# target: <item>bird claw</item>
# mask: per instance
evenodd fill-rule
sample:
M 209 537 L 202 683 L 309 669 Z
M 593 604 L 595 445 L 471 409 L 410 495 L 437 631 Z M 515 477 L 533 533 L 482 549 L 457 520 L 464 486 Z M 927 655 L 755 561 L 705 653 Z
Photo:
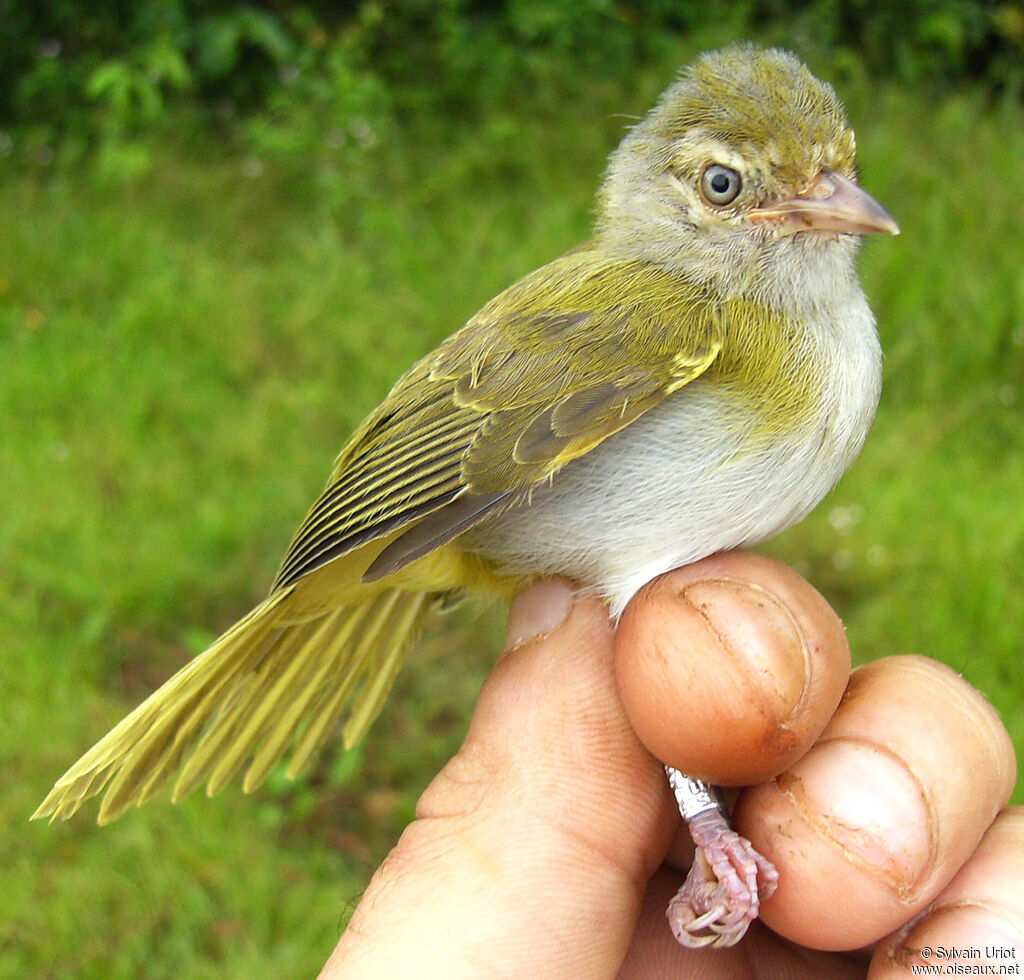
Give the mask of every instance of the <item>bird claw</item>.
M 773 864 L 760 855 L 748 840 L 731 829 L 722 814 L 716 811 L 709 811 L 693 817 L 688 825 L 697 847 L 693 864 L 683 885 L 670 902 L 666 913 L 673 933 L 680 944 L 688 948 L 725 947 L 736 944 L 745 934 L 749 925 L 758 915 L 761 902 L 769 899 L 777 887 L 778 873 Z

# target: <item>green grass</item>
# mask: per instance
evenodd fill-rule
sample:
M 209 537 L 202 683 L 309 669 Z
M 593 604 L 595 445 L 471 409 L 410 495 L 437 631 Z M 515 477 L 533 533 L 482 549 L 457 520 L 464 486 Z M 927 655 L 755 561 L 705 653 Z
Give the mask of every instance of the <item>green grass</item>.
M 202 146 L 157 152 L 155 170 L 129 188 L 104 186 L 84 169 L 46 176 L 8 174 L 0 185 L 0 413 L 0 569 L 1 799 L 0 977 L 163 977 L 260 977 L 309 976 L 321 965 L 369 874 L 410 815 L 417 793 L 456 745 L 500 632 L 500 614 L 454 618 L 424 643 L 399 683 L 396 697 L 358 754 L 327 757 L 310 781 L 292 786 L 276 778 L 257 795 L 151 805 L 100 831 L 85 818 L 53 827 L 25 822 L 53 779 L 131 705 L 263 594 L 289 539 L 346 435 L 402 371 L 508 282 L 585 238 L 601 164 L 625 122 L 612 112 L 642 112 L 669 73 L 653 71 L 626 91 L 604 90 L 560 119 L 520 110 L 450 134 L 425 126 L 384 148 L 369 170 L 334 175 L 366 189 L 357 202 L 340 207 L 269 167 L 258 177 L 244 177 L 242 161 Z M 922 93 L 843 91 L 859 131 L 864 181 L 900 220 L 901 238 L 868 243 L 862 264 L 887 353 L 885 391 L 876 427 L 860 461 L 813 517 L 769 547 L 804 571 L 843 614 L 857 660 L 904 652 L 924 653 L 953 665 L 994 702 L 1024 751 L 1024 681 L 1019 668 L 1024 618 L 1024 389 L 1024 241 L 1019 230 L 1019 176 L 1024 170 L 1024 112 L 986 110 L 969 94 L 934 102 Z

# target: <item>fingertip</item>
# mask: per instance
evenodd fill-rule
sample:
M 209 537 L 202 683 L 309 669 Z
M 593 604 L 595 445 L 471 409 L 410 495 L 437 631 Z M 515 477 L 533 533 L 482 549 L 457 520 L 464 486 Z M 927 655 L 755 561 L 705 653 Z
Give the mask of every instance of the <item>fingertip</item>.
M 869 977 L 873 980 L 906 977 L 911 966 L 922 968 L 936 964 L 945 967 L 951 959 L 962 959 L 977 972 L 1018 973 L 1024 950 L 1024 807 L 1012 807 L 1002 811 L 986 832 L 975 851 L 950 883 L 922 914 L 884 940 L 874 952 Z
M 766 557 L 731 551 L 664 575 L 639 594 L 624 612 L 616 638 L 616 672 L 623 703 L 640 738 L 656 757 L 684 771 L 724 786 L 761 782 L 783 770 L 810 747 L 839 702 L 849 669 L 849 650 L 841 622 L 819 593 L 787 566 Z
M 949 667 L 921 657 L 889 657 L 855 670 L 845 697 L 817 744 L 784 774 L 743 794 L 736 812 L 737 826 L 780 869 L 780 888 L 762 910 L 765 922 L 790 940 L 822 949 L 855 949 L 877 941 L 928 905 L 967 859 L 1011 792 L 1015 770 L 1010 739 L 984 698 Z M 843 916 L 834 915 L 838 887 L 842 889 Z

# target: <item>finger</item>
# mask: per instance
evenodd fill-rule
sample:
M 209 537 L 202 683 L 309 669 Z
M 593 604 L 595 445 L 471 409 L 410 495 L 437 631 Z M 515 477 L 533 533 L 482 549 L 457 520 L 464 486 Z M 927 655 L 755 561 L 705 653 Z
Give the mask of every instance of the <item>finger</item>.
M 976 850 L 953 880 L 924 912 L 881 944 L 874 954 L 869 975 L 872 980 L 907 977 L 910 965 L 945 965 L 958 961 L 979 970 L 990 966 L 1006 971 L 1004 975 L 1019 975 L 1024 968 L 1024 806 L 1004 810 L 985 834 Z
M 743 794 L 736 811 L 737 826 L 780 871 L 780 884 L 774 897 L 762 908 L 765 923 L 794 941 L 821 949 L 852 949 L 875 942 L 912 917 L 936 897 L 972 853 L 1012 790 L 1017 768 L 1010 739 L 991 706 L 952 669 L 923 657 L 890 657 L 855 670 L 839 709 L 813 749 L 784 774 Z
M 665 908 L 682 883 L 683 875 L 664 869 L 653 877 L 646 893 L 634 939 L 621 969 L 618 980 L 660 980 L 667 977 L 685 977 L 692 980 L 819 980 L 824 976 L 832 980 L 852 980 L 865 977 L 866 965 L 839 954 L 816 952 L 799 948 L 779 937 L 758 923 L 752 925 L 741 945 L 723 949 L 687 950 L 679 945 L 665 925 Z
M 328 977 L 458 977 L 517 976 L 613 977 L 629 944 L 645 883 L 662 858 L 673 832 L 673 816 L 661 769 L 637 740 L 620 705 L 611 670 L 613 635 L 604 604 L 589 598 L 572 603 L 569 584 L 554 580 L 537 586 L 514 603 L 509 629 L 511 645 L 485 684 L 464 745 L 421 797 L 415 820 L 376 874 L 323 976 Z
M 841 622 L 822 596 L 790 568 L 772 559 L 740 551 L 711 557 L 663 576 L 639 593 L 624 612 L 616 637 L 616 672 L 623 703 L 640 738 L 656 757 L 688 774 L 723 786 L 758 783 L 779 773 L 808 750 L 835 710 L 849 675 L 849 650 Z

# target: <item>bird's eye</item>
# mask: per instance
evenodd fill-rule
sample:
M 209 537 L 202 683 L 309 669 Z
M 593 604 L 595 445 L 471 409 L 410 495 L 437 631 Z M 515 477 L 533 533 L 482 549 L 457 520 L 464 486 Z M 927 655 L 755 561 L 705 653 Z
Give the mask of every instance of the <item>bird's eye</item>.
M 706 200 L 711 204 L 717 206 L 724 206 L 733 202 L 739 194 L 741 187 L 741 179 L 739 174 L 734 170 L 719 164 L 711 164 L 704 171 L 701 177 L 701 191 Z

